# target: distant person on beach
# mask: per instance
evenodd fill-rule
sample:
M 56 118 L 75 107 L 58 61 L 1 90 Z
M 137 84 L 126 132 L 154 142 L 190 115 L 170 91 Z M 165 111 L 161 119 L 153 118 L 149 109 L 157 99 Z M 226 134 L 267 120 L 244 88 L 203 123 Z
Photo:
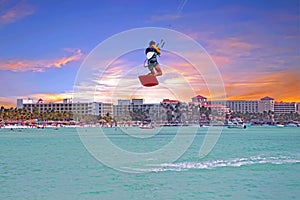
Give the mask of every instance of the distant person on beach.
M 146 57 L 147 55 L 147 66 L 150 71 L 149 75 L 150 74 L 151 74 L 155 76 L 161 76 L 162 74 L 162 73 L 161 69 L 157 60 L 157 56 L 160 56 L 161 52 L 159 48 L 156 45 L 155 41 L 150 41 L 149 46 L 145 51 Z

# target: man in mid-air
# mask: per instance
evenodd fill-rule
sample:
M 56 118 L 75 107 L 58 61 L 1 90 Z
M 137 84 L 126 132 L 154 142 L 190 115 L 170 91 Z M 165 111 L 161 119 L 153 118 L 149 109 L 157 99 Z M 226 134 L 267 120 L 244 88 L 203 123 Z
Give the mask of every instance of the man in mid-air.
M 155 42 L 154 41 L 150 41 L 149 46 L 145 51 L 146 56 L 148 60 L 147 61 L 147 66 L 150 71 L 149 75 L 150 74 L 151 74 L 155 76 L 161 76 L 162 74 L 162 73 L 161 69 L 157 60 L 157 56 L 160 56 L 161 52 L 159 48 L 157 47 Z

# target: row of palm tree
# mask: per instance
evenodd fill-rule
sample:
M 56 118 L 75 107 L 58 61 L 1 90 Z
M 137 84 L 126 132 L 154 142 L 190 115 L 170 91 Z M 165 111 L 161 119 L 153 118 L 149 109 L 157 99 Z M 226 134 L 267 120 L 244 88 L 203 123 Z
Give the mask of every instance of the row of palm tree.
M 57 121 L 68 121 L 73 120 L 73 113 L 68 111 L 60 112 L 52 110 L 50 111 L 40 113 L 38 109 L 36 108 L 31 112 L 30 113 L 27 109 L 13 108 L 4 108 L 3 105 L 0 109 L 0 120 L 5 121 L 23 121 L 28 120 L 37 119 L 41 121 L 46 121 L 50 120 Z
M 265 111 L 262 113 L 251 113 L 245 112 L 247 113 L 236 112 L 232 112 L 229 116 L 229 118 L 236 118 L 236 117 L 244 119 L 244 121 L 249 122 L 254 119 L 258 120 L 259 121 L 271 121 L 276 122 L 295 121 L 300 121 L 300 114 L 295 112 L 282 114 L 275 114 L 274 112 L 270 111 L 269 112 Z
M 81 122 L 96 123 L 100 120 L 110 123 L 113 121 L 112 116 L 108 113 L 104 116 L 100 116 L 82 115 L 76 114 L 70 111 L 65 111 L 61 112 L 53 110 L 45 112 L 41 112 L 36 108 L 34 108 L 31 112 L 26 109 L 22 108 L 6 108 L 2 105 L 0 108 L 0 122 L 5 122 L 12 123 L 23 121 L 29 121 L 35 119 L 39 121 L 70 121 L 75 120 Z
M 140 109 L 128 111 L 126 116 L 118 116 L 114 118 L 108 114 L 104 116 L 96 116 L 80 115 L 82 116 L 75 115 L 70 111 L 59 112 L 54 110 L 49 111 L 40 113 L 36 107 L 31 113 L 27 109 L 13 108 L 14 107 L 8 108 L 0 107 L 0 121 L 23 121 L 28 120 L 37 119 L 41 121 L 47 121 L 51 120 L 56 121 L 68 121 L 82 119 L 82 121 L 86 121 L 95 122 L 102 120 L 109 122 L 116 121 L 124 121 L 138 120 L 142 121 L 148 118 L 155 119 L 159 119 L 171 122 L 174 121 L 191 121 L 198 120 L 202 118 L 206 120 L 211 120 L 212 116 L 217 116 L 217 113 L 213 113 L 212 109 L 199 106 L 187 106 L 183 104 L 173 105 L 162 105 L 162 109 L 159 116 L 152 115 L 158 112 L 148 110 L 144 112 Z M 234 112 L 227 114 L 224 116 L 226 119 L 237 118 L 235 117 L 242 118 L 245 122 L 250 122 L 251 120 L 256 119 L 259 121 L 271 120 L 276 122 L 293 121 L 300 121 L 300 113 L 294 113 L 282 114 L 278 115 L 271 111 L 267 112 L 266 111 L 262 113 L 247 113 Z

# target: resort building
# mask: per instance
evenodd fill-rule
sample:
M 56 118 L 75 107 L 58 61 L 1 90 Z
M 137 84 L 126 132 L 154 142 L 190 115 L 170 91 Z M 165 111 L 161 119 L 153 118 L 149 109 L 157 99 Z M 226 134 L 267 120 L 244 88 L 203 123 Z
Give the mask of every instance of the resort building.
M 117 106 L 118 105 L 128 105 L 129 106 L 131 102 L 129 101 L 131 100 L 125 100 L 119 99 L 118 102 Z
M 131 121 L 138 121 L 145 120 L 158 121 L 160 118 L 161 113 L 160 104 L 156 103 L 150 104 L 144 104 L 144 100 L 142 99 L 136 99 L 128 100 L 118 99 L 118 104 L 113 106 L 113 115 L 117 120 L 118 121 L 122 121 L 126 122 Z
M 111 103 L 93 102 L 89 102 L 85 103 L 81 102 L 75 102 L 77 103 L 72 102 L 72 99 L 64 99 L 63 102 L 56 103 L 52 102 L 45 102 L 41 99 L 35 102 L 31 99 L 28 100 L 24 99 L 17 99 L 17 108 L 23 108 L 29 111 L 29 112 L 33 112 L 36 110 L 40 113 L 53 111 L 64 112 L 73 112 L 78 114 L 87 115 L 94 115 L 98 116 L 111 115 L 113 114 L 113 107 Z
M 192 102 L 195 103 L 207 104 L 207 98 L 200 95 L 198 95 L 192 98 Z
M 259 100 L 219 100 L 207 101 L 207 98 L 204 97 L 200 95 L 197 96 L 192 98 L 192 103 L 198 103 L 202 105 L 210 105 L 210 107 L 215 107 L 219 109 L 219 111 L 223 112 L 227 112 L 226 109 L 230 109 L 231 112 L 252 113 L 261 113 L 265 111 L 267 112 L 270 111 L 274 111 L 274 99 L 270 97 L 265 97 Z M 211 106 L 214 105 L 216 106 Z
M 132 104 L 136 106 L 143 105 L 144 103 L 144 99 L 132 99 Z
M 196 123 L 202 121 L 213 120 L 218 116 L 222 117 L 226 114 L 230 114 L 230 112 L 251 113 L 260 113 L 272 111 L 276 114 L 287 114 L 296 112 L 300 113 L 300 103 L 290 102 L 277 102 L 275 103 L 273 98 L 267 96 L 259 100 L 220 100 L 208 101 L 207 98 L 200 95 L 191 98 L 192 101 L 188 103 L 182 102 L 178 100 L 164 99 L 159 103 L 144 103 L 144 99 L 119 99 L 117 105 L 113 105 L 112 103 L 94 102 L 72 102 L 72 99 L 65 99 L 61 102 L 57 103 L 49 102 L 44 102 L 42 98 L 35 101 L 32 99 L 17 99 L 17 108 L 23 108 L 31 112 L 38 112 L 40 113 L 53 111 L 64 112 L 71 112 L 83 115 L 106 116 L 113 116 L 118 122 L 143 121 L 150 121 L 158 123 L 184 123 Z
M 297 103 L 293 102 L 276 102 L 274 105 L 274 113 L 277 114 L 286 114 L 298 112 L 297 109 Z
M 257 113 L 258 111 L 258 109 L 259 101 L 253 100 L 223 100 L 217 101 L 219 100 L 213 100 L 215 101 L 210 101 L 209 104 L 214 105 L 222 105 L 230 109 L 231 112 L 252 113 Z
M 34 103 L 33 99 L 29 98 L 27 99 L 17 99 L 17 108 L 23 108 L 23 104 L 33 104 Z
M 267 96 L 263 98 L 259 101 L 258 110 L 259 113 L 263 113 L 264 111 L 269 112 L 269 111 L 274 112 L 274 99 L 270 97 Z

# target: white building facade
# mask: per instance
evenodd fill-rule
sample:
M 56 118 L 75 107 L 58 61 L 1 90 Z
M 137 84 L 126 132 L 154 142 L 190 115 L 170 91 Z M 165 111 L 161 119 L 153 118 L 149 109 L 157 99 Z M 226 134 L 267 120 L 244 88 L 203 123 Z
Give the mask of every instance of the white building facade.
M 294 113 L 298 112 L 297 107 L 297 103 L 295 102 L 276 102 L 274 106 L 274 113 L 277 114 L 287 114 Z
M 144 100 L 142 99 L 132 99 L 131 101 L 129 100 L 118 100 L 118 105 L 114 105 L 113 108 L 113 116 L 119 121 L 131 121 L 148 120 L 155 121 L 160 119 L 161 111 L 160 104 L 156 103 L 150 104 L 144 104 Z
M 70 99 L 64 99 L 63 102 L 57 103 L 49 102 L 45 102 L 41 99 L 35 102 L 31 99 L 30 101 L 25 99 L 17 99 L 17 108 L 20 108 L 28 110 L 30 112 L 34 112 L 36 109 L 39 113 L 55 111 L 60 112 L 72 112 L 83 115 L 93 115 L 97 116 L 112 115 L 113 113 L 113 107 L 111 103 L 93 102 L 79 102 L 75 103 Z
M 258 109 L 259 101 L 253 100 L 219 100 L 221 101 L 216 100 L 215 101 L 211 101 L 210 104 L 215 105 L 221 105 L 225 106 L 229 108 L 231 112 L 252 113 L 257 113 L 258 111 Z

